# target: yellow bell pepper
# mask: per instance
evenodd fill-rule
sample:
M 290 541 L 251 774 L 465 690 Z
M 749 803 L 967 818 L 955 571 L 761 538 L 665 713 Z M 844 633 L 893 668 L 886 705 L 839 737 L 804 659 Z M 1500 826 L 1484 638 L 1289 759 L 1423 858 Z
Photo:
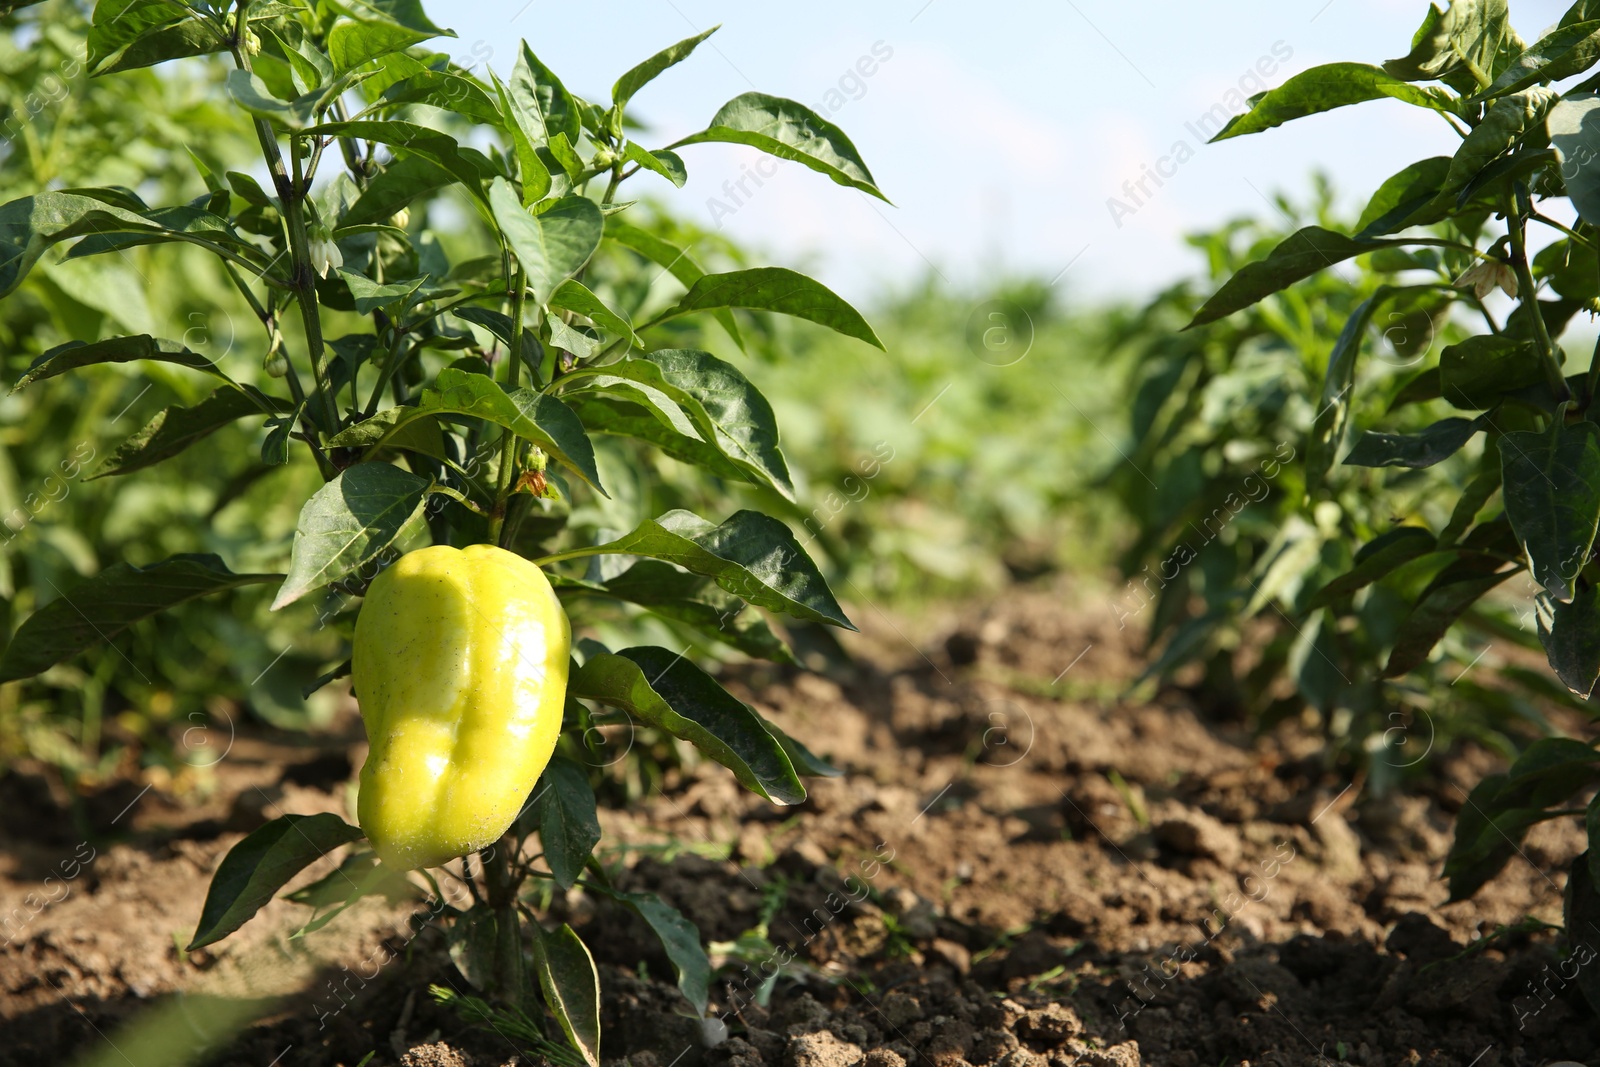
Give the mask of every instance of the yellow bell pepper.
M 509 828 L 552 755 L 562 723 L 571 641 L 570 624 L 541 568 L 514 554 L 488 544 L 459 549 L 440 545 L 407 553 L 373 580 L 357 619 L 351 669 L 371 751 L 360 774 L 358 819 L 383 863 L 402 869 L 435 866 L 493 843 Z

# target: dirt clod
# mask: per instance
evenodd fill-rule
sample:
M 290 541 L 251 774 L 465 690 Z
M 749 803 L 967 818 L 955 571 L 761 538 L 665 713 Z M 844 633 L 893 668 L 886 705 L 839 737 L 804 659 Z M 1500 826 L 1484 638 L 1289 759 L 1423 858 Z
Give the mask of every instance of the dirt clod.
M 790 1039 L 784 1063 L 788 1067 L 854 1067 L 864 1059 L 864 1054 L 857 1045 L 844 1041 L 828 1031 L 820 1031 L 815 1033 L 798 1035 Z

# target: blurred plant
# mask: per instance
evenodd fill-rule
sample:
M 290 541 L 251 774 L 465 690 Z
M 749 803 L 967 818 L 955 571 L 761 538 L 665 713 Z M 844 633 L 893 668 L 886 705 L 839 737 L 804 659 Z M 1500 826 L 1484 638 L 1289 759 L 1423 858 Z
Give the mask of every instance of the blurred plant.
M 861 597 L 908 605 L 994 589 L 1059 568 L 1093 572 L 1111 555 L 1112 523 L 1086 496 L 1094 473 L 1117 454 L 1094 426 L 1116 381 L 1116 371 L 1081 354 L 1104 346 L 1111 319 L 1101 309 L 1067 310 L 1057 288 L 1022 278 L 986 293 L 960 292 L 930 275 L 919 285 L 890 295 L 874 318 L 888 351 L 870 362 L 805 324 L 777 323 L 775 328 L 798 353 L 797 358 L 754 365 L 749 374 L 772 398 L 804 477 L 793 519 L 805 543 L 826 555 L 844 588 Z M 1015 349 L 997 360 L 983 346 L 983 329 L 1004 330 Z
M 1529 46 L 1511 26 L 1506 0 L 1457 0 L 1429 9 L 1407 55 L 1378 66 L 1341 62 L 1315 67 L 1258 96 L 1215 139 L 1253 134 L 1329 109 L 1386 96 L 1432 112 L 1462 139 L 1456 153 L 1417 161 L 1385 180 L 1350 231 L 1329 219 L 1324 196 L 1314 221 L 1282 239 L 1243 227 L 1249 248 L 1235 248 L 1241 226 L 1201 241 L 1216 275 L 1233 271 L 1179 335 L 1143 343 L 1167 361 L 1146 375 L 1133 420 L 1142 458 L 1162 464 L 1142 513 L 1159 533 L 1140 542 L 1160 559 L 1153 627 L 1164 643 L 1159 672 L 1191 659 L 1206 664 L 1210 689 L 1235 689 L 1240 628 L 1260 621 L 1266 652 L 1242 677 L 1241 700 L 1270 716 L 1312 707 L 1335 733 L 1372 752 L 1374 776 L 1420 763 L 1428 749 L 1409 754 L 1417 719 L 1468 731 L 1522 714 L 1543 728 L 1527 694 L 1557 699 L 1588 714 L 1600 669 L 1600 575 L 1594 552 L 1600 509 L 1600 356 L 1572 375 L 1561 340 L 1579 310 L 1599 311 L 1600 79 L 1550 89 L 1600 63 L 1600 3 L 1578 0 L 1549 33 Z M 1445 867 L 1453 900 L 1469 896 L 1505 865 L 1532 824 L 1565 815 L 1600 782 L 1600 755 L 1589 742 L 1544 736 L 1471 794 Z M 1571 869 L 1567 905 L 1569 931 L 1600 917 L 1600 799 L 1586 811 L 1591 848 Z M 1509 661 L 1492 681 L 1469 673 L 1489 635 L 1544 652 L 1553 676 Z M 1293 449 L 1259 470 L 1267 506 L 1255 512 L 1231 481 L 1278 446 Z M 1180 516 L 1202 543 L 1176 562 L 1162 548 Z M 1151 310 L 1170 319 L 1191 305 L 1181 291 Z M 1375 358 L 1361 359 L 1371 334 L 1382 335 Z M 1503 588 L 1514 577 L 1528 589 L 1525 599 Z M 1197 511 L 1213 515 L 1216 531 L 1194 521 Z M 1534 255 L 1530 229 L 1549 242 Z M 1600 982 L 1584 990 L 1600 1007 Z
M 1427 752 L 1466 735 L 1511 754 L 1517 737 L 1549 732 L 1544 701 L 1583 706 L 1548 677 L 1513 663 L 1473 671 L 1494 636 L 1537 650 L 1532 628 L 1517 626 L 1517 604 L 1504 598 L 1481 601 L 1440 631 L 1437 657 L 1406 643 L 1396 663 L 1410 663 L 1402 678 L 1385 673 L 1411 608 L 1440 566 L 1394 567 L 1352 598 L 1351 579 L 1332 581 L 1371 554 L 1394 542 L 1419 545 L 1418 522 L 1459 537 L 1451 522 L 1456 501 L 1485 465 L 1485 449 L 1473 443 L 1429 468 L 1393 475 L 1351 462 L 1328 466 L 1313 496 L 1306 483 L 1319 449 L 1307 443 L 1329 404 L 1347 402 L 1354 425 L 1387 420 L 1396 431 L 1420 431 L 1433 421 L 1437 405 L 1411 398 L 1434 374 L 1425 365 L 1470 334 L 1450 313 L 1461 263 L 1424 253 L 1364 256 L 1211 325 L 1183 332 L 1202 285 L 1189 280 L 1159 295 L 1128 323 L 1112 351 L 1130 370 L 1129 412 L 1135 445 L 1106 481 L 1136 520 L 1136 536 L 1121 558 L 1126 584 L 1115 596 L 1119 622 L 1141 628 L 1156 653 L 1145 677 L 1183 680 L 1217 714 L 1267 725 L 1310 712 L 1341 754 L 1381 792 L 1406 774 L 1422 775 Z M 1205 255 L 1211 287 L 1285 240 L 1281 227 L 1242 220 L 1189 241 Z M 1376 349 L 1343 399 L 1323 400 L 1321 383 L 1330 360 L 1369 340 Z M 1331 190 L 1321 183 L 1310 208 L 1279 203 L 1287 218 L 1333 228 Z M 1388 302 L 1375 320 L 1363 315 L 1358 335 L 1339 333 L 1375 294 Z
M 175 457 L 168 477 L 123 491 L 95 476 L 118 445 L 151 412 L 204 395 L 179 369 L 157 362 L 131 372 L 125 365 L 90 368 L 45 392 L 14 393 L 0 402 L 0 580 L 8 625 L 115 561 L 147 562 L 182 552 L 265 553 L 280 553 L 294 530 L 295 512 L 286 500 L 300 471 L 271 479 L 259 464 L 219 464 L 199 452 Z M 138 622 L 115 639 L 28 682 L 0 686 L 0 759 L 28 753 L 58 765 L 70 782 L 93 786 L 141 757 L 180 771 L 202 769 L 217 759 L 247 694 L 249 706 L 279 725 L 304 726 L 332 710 L 332 695 L 307 706 L 300 692 L 335 646 L 297 637 L 306 620 L 252 621 L 260 599 L 247 596 L 227 610 L 179 608 L 165 625 Z M 253 144 L 217 99 L 219 72 L 207 66 L 130 70 L 122 84 L 91 78 L 85 60 L 89 24 L 81 5 L 60 0 L 0 15 L 0 200 L 47 188 L 126 188 L 168 202 L 191 197 L 198 182 L 191 150 L 219 173 L 248 159 Z M 120 332 L 165 334 L 212 360 L 244 345 L 239 335 L 252 317 L 248 307 L 201 251 L 176 252 L 184 285 L 147 285 L 162 270 L 151 247 L 128 247 L 95 259 L 49 254 L 0 305 L 0 334 L 6 379 L 14 384 L 41 354 L 72 339 Z M 219 456 L 247 453 L 250 436 L 234 427 L 222 427 L 215 440 Z M 204 778 L 182 772 L 175 789 Z

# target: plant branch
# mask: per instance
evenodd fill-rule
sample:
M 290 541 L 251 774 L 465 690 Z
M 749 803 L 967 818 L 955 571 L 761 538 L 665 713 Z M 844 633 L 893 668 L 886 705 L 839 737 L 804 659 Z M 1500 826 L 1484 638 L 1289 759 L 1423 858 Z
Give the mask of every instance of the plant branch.
M 1597 339 L 1595 350 L 1591 361 L 1591 365 L 1586 374 L 1584 385 L 1583 410 L 1587 411 L 1594 401 L 1597 391 L 1600 391 L 1600 339 Z
M 1522 190 L 1519 184 L 1518 190 L 1507 198 L 1506 216 L 1511 248 L 1511 264 L 1518 279 L 1519 297 L 1530 316 L 1545 375 L 1558 405 L 1571 401 L 1571 393 L 1555 355 L 1555 351 L 1539 306 L 1536 286 L 1528 262 L 1525 235 L 1525 220 L 1520 208 Z
M 315 287 L 304 207 L 305 192 L 300 172 L 300 153 L 297 139 L 291 135 L 290 142 L 293 169 L 292 195 L 283 199 L 285 219 L 289 232 L 296 299 L 300 309 L 317 395 L 324 409 L 325 429 L 332 434 L 337 432 L 340 422 L 336 399 L 327 385 L 326 354 L 320 320 L 320 310 Z
M 506 392 L 510 393 L 516 388 L 520 372 L 524 311 L 527 282 L 525 270 L 519 261 L 512 283 L 511 337 L 510 348 L 502 381 Z M 489 526 L 490 542 L 498 545 L 502 533 L 514 479 L 516 435 L 509 430 L 504 430 L 495 501 L 491 513 Z
M 276 133 L 264 119 L 255 117 L 253 123 L 262 152 L 280 200 L 289 237 L 292 266 L 291 286 L 299 305 L 319 401 L 325 421 L 324 430 L 330 433 L 337 432 L 339 421 L 336 401 L 328 392 L 323 381 L 325 362 L 319 307 L 315 293 L 303 207 L 305 190 L 301 187 L 299 155 L 295 138 L 290 136 L 291 152 L 295 173 L 292 180 L 285 167 Z M 250 70 L 249 59 L 242 40 L 248 0 L 238 0 L 235 21 L 236 31 L 230 47 L 238 69 Z
M 1542 214 L 1535 210 L 1529 215 L 1530 219 L 1551 227 L 1567 235 L 1570 239 L 1590 248 L 1595 248 L 1594 242 L 1561 223 Z
M 516 886 L 512 875 L 511 852 L 514 837 L 508 833 L 479 854 L 485 876 L 488 904 L 495 918 L 496 934 L 493 971 L 497 994 L 508 1003 L 516 1003 L 522 984 L 522 961 L 519 919 L 516 904 Z

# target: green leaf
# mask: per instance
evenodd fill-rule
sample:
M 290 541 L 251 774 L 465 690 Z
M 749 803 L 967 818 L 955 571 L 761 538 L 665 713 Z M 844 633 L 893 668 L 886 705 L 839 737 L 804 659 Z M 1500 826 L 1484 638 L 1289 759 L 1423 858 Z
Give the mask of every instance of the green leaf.
M 1418 434 L 1394 434 L 1365 431 L 1342 462 L 1347 465 L 1371 467 L 1400 466 L 1417 469 L 1433 466 L 1457 452 L 1474 435 L 1485 427 L 1487 415 L 1476 419 L 1450 418 L 1441 420 Z
M 592 388 L 624 393 L 628 399 L 645 404 L 679 429 L 669 409 L 659 403 L 656 393 L 664 394 L 685 412 L 701 439 L 714 445 L 737 466 L 755 476 L 745 479 L 773 487 L 787 499 L 794 500 L 794 488 L 779 445 L 776 418 L 767 400 L 736 368 L 703 351 L 684 349 L 646 353 L 567 378 L 579 389 Z
M 439 372 L 433 389 L 425 389 L 417 406 L 397 408 L 384 436 L 367 446 L 374 449 L 388 444 L 391 436 L 418 419 L 430 416 L 459 415 L 483 419 L 541 446 L 604 495 L 595 465 L 593 448 L 577 416 L 556 397 L 525 389 L 509 394 L 488 376 L 447 367 Z M 356 436 L 354 426 L 332 439 L 332 446 L 370 442 L 370 430 Z
M 159 234 L 160 227 L 138 214 L 81 194 L 54 192 L 45 192 L 6 203 L 0 210 L 0 298 L 15 290 L 41 255 L 54 244 L 71 238 L 108 231 L 137 230 Z
M 563 283 L 552 293 L 549 303 L 550 309 L 571 311 L 588 318 L 595 326 L 615 333 L 626 339 L 631 347 L 637 347 L 639 343 L 630 320 L 622 313 L 614 311 L 579 281 L 571 279 Z
M 521 125 L 526 131 L 533 145 L 544 145 L 558 133 L 564 133 L 570 143 L 576 144 L 581 134 L 581 119 L 574 99 L 555 74 L 540 61 L 524 41 L 507 90 Z
M 1594 937 L 1600 930 L 1600 893 L 1596 889 L 1596 870 L 1600 868 L 1600 853 L 1592 843 L 1587 850 L 1573 859 L 1563 897 L 1563 919 L 1570 943 L 1574 949 L 1586 950 L 1589 954 L 1585 957 L 1575 950 L 1572 957 L 1578 965 L 1574 979 L 1592 1011 L 1600 1011 L 1600 976 L 1584 964 L 1593 961 Z M 1595 801 L 1591 800 L 1586 826 L 1588 840 L 1592 842 L 1597 839 L 1596 822 L 1600 820 Z
M 691 743 L 731 771 L 742 785 L 764 798 L 783 805 L 799 804 L 807 794 L 782 746 L 764 726 L 762 716 L 730 694 L 682 654 L 654 646 L 642 646 L 590 657 L 569 682 L 572 695 L 623 709 L 648 724 Z
M 1411 51 L 1404 57 L 1382 64 L 1389 74 L 1410 81 L 1445 80 L 1459 88 L 1478 88 L 1476 78 L 1470 72 L 1469 63 L 1485 73 L 1491 72 L 1501 48 L 1513 34 L 1509 26 L 1506 0 L 1450 0 L 1444 10 L 1433 4 L 1413 38 Z
M 1565 299 L 1584 301 L 1600 291 L 1600 259 L 1595 248 L 1566 238 L 1545 247 L 1534 258 L 1536 277 L 1548 280 L 1551 289 Z
M 1216 321 L 1337 263 L 1380 248 L 1401 246 L 1405 242 L 1398 240 L 1358 240 L 1314 225 L 1300 229 L 1275 247 L 1266 258 L 1249 264 L 1239 270 L 1196 314 L 1186 329 Z
M 1414 526 L 1400 526 L 1370 541 L 1357 552 L 1351 570 L 1331 580 L 1313 595 L 1306 604 L 1307 610 L 1325 607 L 1386 576 L 1405 564 L 1435 551 L 1437 547 L 1435 536 L 1426 528 Z
M 233 574 L 218 556 L 207 554 L 179 555 L 144 567 L 119 562 L 64 592 L 32 614 L 16 631 L 0 660 L 0 683 L 32 676 L 100 642 L 113 640 L 133 624 L 192 599 L 243 586 L 278 580 L 278 574 Z
M 600 891 L 614 898 L 643 919 L 656 935 L 677 972 L 679 988 L 694 1007 L 698 1016 L 704 1016 L 708 1001 L 712 966 L 701 943 L 701 933 L 694 923 L 654 893 L 646 892 L 622 892 L 607 886 L 599 886 Z
M 783 731 L 769 720 L 764 720 L 764 724 L 778 741 L 789 758 L 797 773 L 802 776 L 835 778 L 844 775 L 842 771 L 813 753 L 806 746 Z
M 1486 593 L 1518 571 L 1516 567 L 1497 570 L 1503 563 L 1492 557 L 1469 557 L 1449 566 L 1431 582 L 1400 627 L 1400 638 L 1391 650 L 1382 677 L 1398 677 L 1421 665 L 1434 647 L 1461 615 Z
M 608 216 L 605 225 L 605 236 L 629 248 L 665 269 L 687 288 L 691 287 L 707 274 L 683 248 L 624 222 L 617 216 Z M 719 323 L 740 348 L 744 348 L 743 339 L 730 311 L 726 309 L 719 309 L 713 312 Z
M 821 574 L 787 526 L 772 517 L 743 509 L 717 527 L 688 511 L 674 510 L 644 523 L 628 535 L 606 544 L 563 552 L 552 558 L 575 558 L 599 554 L 637 555 L 666 561 L 715 580 L 723 588 L 757 606 L 805 620 L 854 629 L 838 605 Z
M 546 164 L 554 161 L 557 169 L 566 176 L 569 183 L 575 187 L 580 183 L 585 164 L 564 132 L 557 132 L 549 140 L 547 145 L 537 150 Z
M 1391 413 L 1405 406 L 1441 398 L 1441 389 L 1438 368 L 1434 367 L 1420 372 L 1404 384 L 1395 394 L 1387 406 L 1386 413 Z
M 175 405 L 162 410 L 143 428 L 125 441 L 88 479 L 127 474 L 149 467 L 181 452 L 213 432 L 244 417 L 291 411 L 291 405 L 265 396 L 257 390 L 225 385 L 191 407 Z
M 303 401 L 291 414 L 272 417 L 267 422 L 268 432 L 263 439 L 261 450 L 261 463 L 273 466 L 281 466 L 288 463 L 288 445 L 290 437 L 304 408 Z
M 658 615 L 699 629 L 751 656 L 788 664 L 796 663 L 788 648 L 773 632 L 759 613 L 747 607 L 741 599 L 726 592 L 709 579 L 691 574 L 660 561 L 642 560 L 598 587 L 583 582 L 578 589 L 601 593 L 638 605 Z
M 366 315 L 379 308 L 392 306 L 406 300 L 430 279 L 425 275 L 405 281 L 381 285 L 357 272 L 340 267 L 337 271 L 338 275 L 344 278 L 350 290 L 357 314 Z
M 1498 873 L 1516 853 L 1529 828 L 1550 817 L 1541 808 L 1501 806 L 1498 795 L 1506 789 L 1506 775 L 1492 775 L 1484 778 L 1471 792 L 1457 819 L 1454 839 L 1442 872 L 1448 880 L 1451 902 L 1467 899 Z
M 1485 410 L 1495 407 L 1507 393 L 1541 382 L 1544 377 L 1537 348 L 1533 341 L 1520 341 L 1501 335 L 1476 335 L 1444 348 L 1440 358 L 1440 389 L 1442 398 L 1454 406 L 1466 410 Z
M 1600 3 L 1595 0 L 1576 0 L 1563 15 L 1557 24 L 1558 28 L 1563 28 L 1580 22 L 1591 21 L 1600 18 Z
M 333 69 L 331 63 L 319 48 L 303 39 L 297 42 L 290 38 L 298 35 L 279 32 L 271 25 L 256 19 L 252 28 L 265 40 L 278 46 L 294 73 L 308 90 L 322 88 L 333 79 Z
M 1583 220 L 1593 226 L 1600 224 L 1600 93 L 1570 93 L 1550 110 L 1546 123 L 1552 145 L 1557 152 L 1562 178 L 1573 206 Z
M 1451 157 L 1435 156 L 1409 165 L 1385 180 L 1364 209 L 1356 225 L 1356 239 L 1364 241 L 1416 225 L 1423 225 L 1443 219 L 1449 209 L 1439 196 L 1449 172 Z
M 578 416 L 557 397 L 530 389 L 520 389 L 509 396 L 519 416 L 513 423 L 501 423 L 513 432 L 541 446 L 557 460 L 575 472 L 598 492 L 606 496 L 595 462 L 592 444 Z
M 681 462 L 701 468 L 719 477 L 764 486 L 770 484 L 764 477 L 735 463 L 716 447 L 701 440 L 687 416 L 663 394 L 644 386 L 625 399 L 600 392 L 575 391 L 564 397 L 590 432 L 624 436 L 650 443 L 667 455 Z
M 310 135 L 347 137 L 378 142 L 397 150 L 427 159 L 462 183 L 475 198 L 483 201 L 482 174 L 472 160 L 462 154 L 458 142 L 448 135 L 421 125 L 397 120 L 355 120 L 322 124 L 306 131 Z
M 688 58 L 699 44 L 720 28 L 720 24 L 698 34 L 680 41 L 657 53 L 629 70 L 618 79 L 612 90 L 613 105 L 619 109 L 624 108 L 640 88 L 652 81 L 666 70 Z
M 1492 85 L 1473 99 L 1478 102 L 1526 89 L 1538 83 L 1546 84 L 1561 80 L 1586 70 L 1600 60 L 1600 21 L 1593 20 L 1563 25 L 1531 46 L 1497 77 Z
M 1482 120 L 1463 140 L 1451 162 L 1440 196 L 1445 197 L 1463 190 L 1478 174 L 1533 132 L 1543 136 L 1546 119 L 1559 99 L 1559 94 L 1549 89 L 1533 88 L 1498 99 L 1489 107 Z
M 436 27 L 423 16 L 421 4 L 414 2 L 405 5 L 409 9 L 399 20 L 380 8 L 396 5 L 362 5 L 346 12 L 354 18 L 337 22 L 327 34 L 327 51 L 336 73 L 344 73 L 378 57 L 405 50 L 423 41 L 439 36 L 455 37 L 455 32 Z
M 551 313 L 546 315 L 546 324 L 550 331 L 549 342 L 550 346 L 570 354 L 577 363 L 588 362 L 601 345 L 595 336 L 581 328 L 569 325 L 559 316 Z
M 285 895 L 284 899 L 316 909 L 317 913 L 290 936 L 291 940 L 305 936 L 323 928 L 344 912 L 369 896 L 380 894 L 392 905 L 416 900 L 419 895 L 417 887 L 406 878 L 404 872 L 382 865 L 370 851 L 352 851 L 334 871 L 297 891 Z
M 1375 66 L 1360 63 L 1342 62 L 1317 66 L 1291 77 L 1283 85 L 1252 98 L 1250 111 L 1233 117 L 1210 142 L 1264 131 L 1298 118 L 1369 100 L 1388 97 L 1431 109 L 1449 112 L 1454 110 L 1454 96 L 1443 89 L 1419 87 L 1394 77 Z
M 1575 694 L 1585 699 L 1591 696 L 1600 677 L 1600 587 L 1584 586 L 1577 589 L 1570 603 L 1553 602 L 1550 606 L 1551 618 L 1548 624 L 1542 614 L 1538 619 L 1539 637 L 1545 649 L 1550 665 L 1562 683 Z
M 175 0 L 100 0 L 95 5 L 86 43 L 86 62 L 91 70 L 145 34 L 194 16 L 192 12 Z
M 451 922 L 445 932 L 449 958 L 470 984 L 485 990 L 493 988 L 496 983 L 496 959 L 502 940 L 499 935 L 496 913 L 484 904 L 473 904 Z M 516 970 L 520 975 L 523 969 L 519 965 Z
M 598 246 L 604 231 L 604 219 L 596 203 L 581 196 L 564 197 L 539 216 L 530 214 L 505 179 L 498 178 L 492 183 L 489 201 L 497 223 L 527 276 L 529 285 L 539 306 L 546 306 L 557 289 L 581 270 Z
M 1515 431 L 1503 435 L 1500 446 L 1505 514 L 1527 554 L 1532 575 L 1558 603 L 1573 600 L 1573 581 L 1588 561 L 1600 522 L 1600 426 L 1586 421 L 1565 425 L 1556 419 L 1546 431 Z
M 427 17 L 421 0 L 330 0 L 330 6 L 349 17 L 366 21 L 389 23 L 434 36 L 456 36 L 452 31 L 439 27 Z
M 277 128 L 293 131 L 301 130 L 313 121 L 315 105 L 320 94 L 315 92 L 308 93 L 288 102 L 280 100 L 273 95 L 258 75 L 243 69 L 234 69 L 229 72 L 226 83 L 230 96 L 237 105 L 250 114 L 267 121 Z
M 213 876 L 196 932 L 185 950 L 191 952 L 227 937 L 245 923 L 293 877 L 335 848 L 362 838 L 362 832 L 333 814 L 283 815 L 252 832 L 230 850 Z
M 535 964 L 545 1002 L 557 1019 L 570 1044 L 581 1054 L 589 1067 L 600 1067 L 600 998 L 598 973 L 590 953 L 575 931 L 565 923 L 555 931 L 545 931 L 534 923 L 533 938 Z
M 538 153 L 538 148 L 545 143 L 543 120 L 536 108 L 525 99 L 519 101 L 491 69 L 490 75 L 496 88 L 503 125 L 511 135 L 514 153 L 517 159 L 522 187 L 521 203 L 527 207 L 543 199 L 552 189 L 552 176 Z
M 734 307 L 780 312 L 824 325 L 844 335 L 857 338 L 883 350 L 883 345 L 864 318 L 848 303 L 820 283 L 787 268 L 764 267 L 704 276 L 698 279 L 674 307 L 660 314 L 649 325 L 691 312 Z
M 147 33 L 125 49 L 110 62 L 94 71 L 96 75 L 113 73 L 148 67 L 174 59 L 213 54 L 224 51 L 228 40 L 208 20 L 196 18 Z
M 601 838 L 594 793 L 583 768 L 558 754 L 551 759 L 534 790 L 532 806 L 519 824 L 538 828 L 546 862 L 560 887 L 569 890 L 581 875 L 594 847 Z
M 447 71 L 423 69 L 383 90 L 382 99 L 385 104 L 420 103 L 450 111 L 477 124 L 502 126 L 504 119 L 497 102 L 475 79 Z
M 1514 854 L 1530 826 L 1554 816 L 1547 810 L 1562 804 L 1600 779 L 1596 766 L 1600 756 L 1588 745 L 1570 738 L 1554 737 L 1533 741 L 1505 774 L 1486 776 L 1471 792 L 1457 819 L 1456 834 L 1442 871 L 1449 880 L 1451 901 L 1465 899 L 1496 874 Z
M 98 75 L 146 67 L 169 60 L 219 52 L 227 46 L 226 38 L 209 19 L 195 17 L 186 5 L 165 0 L 122 0 L 96 4 L 93 24 L 88 35 L 86 62 L 91 74 Z
M 177 342 L 142 334 L 109 338 L 90 343 L 73 341 L 54 347 L 35 359 L 25 374 L 13 388 L 14 392 L 34 383 L 86 366 L 147 360 L 166 362 L 202 371 L 226 379 L 226 375 L 209 359 Z
M 624 159 L 667 179 L 676 187 L 681 188 L 685 185 L 687 178 L 686 168 L 681 158 L 675 153 L 669 150 L 648 150 L 632 141 L 628 141 L 624 148 Z
M 431 482 L 390 464 L 369 462 L 352 465 L 316 492 L 301 509 L 293 543 L 290 569 L 272 605 L 272 610 L 280 609 L 312 591 L 346 575 L 390 546 L 420 509 Z
M 676 142 L 668 148 L 708 142 L 736 143 L 755 147 L 774 156 L 799 163 L 832 179 L 838 184 L 857 189 L 888 202 L 849 138 L 835 125 L 795 101 L 750 91 L 729 101 L 716 113 L 707 129 Z
M 420 198 L 426 197 L 452 183 L 456 178 L 448 171 L 421 155 L 408 155 L 394 159 L 378 174 L 338 221 L 341 227 L 386 222 L 398 212 Z
M 470 306 L 460 306 L 451 309 L 450 313 L 461 319 L 482 327 L 510 350 L 515 334 L 511 317 L 502 312 Z M 522 359 L 529 365 L 536 368 L 539 363 L 540 347 L 536 331 L 523 330 L 520 339 Z
M 1363 339 L 1377 307 L 1395 291 L 1390 286 L 1380 286 L 1347 320 L 1330 353 L 1322 391 L 1310 436 L 1306 466 L 1307 493 L 1318 493 L 1327 472 L 1332 466 L 1345 438 L 1351 406 L 1349 396 L 1353 388 L 1356 368 Z
M 1453 547 L 1472 523 L 1483 507 L 1501 487 L 1502 468 L 1498 453 L 1498 440 L 1491 439 L 1481 459 L 1479 472 L 1467 486 L 1453 508 L 1451 517 L 1439 536 L 1438 542 L 1441 549 Z
M 213 250 L 220 247 L 239 257 L 258 274 L 264 274 L 272 265 L 258 247 L 243 240 L 232 228 L 229 221 L 202 208 L 181 206 L 177 207 L 151 209 L 138 216 L 130 216 L 128 221 L 108 221 L 87 227 L 88 233 L 69 250 L 64 258 L 72 259 L 125 249 L 136 245 L 178 241 L 196 243 Z

